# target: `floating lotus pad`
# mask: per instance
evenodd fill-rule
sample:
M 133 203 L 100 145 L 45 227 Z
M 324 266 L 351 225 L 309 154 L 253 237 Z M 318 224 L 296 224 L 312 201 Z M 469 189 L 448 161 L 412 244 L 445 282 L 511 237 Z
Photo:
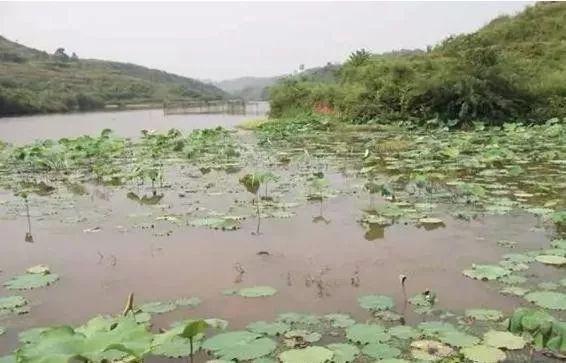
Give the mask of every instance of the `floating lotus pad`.
M 472 318 L 476 320 L 487 321 L 497 321 L 503 319 L 504 315 L 501 311 L 492 309 L 469 309 L 465 311 L 465 316 Z
M 245 297 L 251 298 L 262 297 L 272 296 L 272 295 L 276 294 L 277 290 L 274 288 L 270 286 L 255 286 L 253 287 L 243 288 L 238 291 L 238 295 Z
M 391 335 L 396 338 L 405 340 L 408 339 L 413 339 L 418 338 L 421 334 L 414 328 L 410 326 L 404 325 L 400 325 L 392 327 L 388 330 Z
M 245 331 L 235 331 L 217 335 L 207 340 L 202 344 L 202 348 L 213 353 L 218 358 L 226 360 L 250 360 L 262 357 L 271 353 L 276 349 L 277 345 L 274 341 L 261 335 Z
M 176 305 L 180 306 L 195 307 L 201 304 L 201 299 L 197 297 L 192 297 L 190 298 L 185 298 L 177 299 L 175 302 Z
M 379 359 L 394 358 L 398 357 L 401 353 L 399 349 L 390 345 L 382 343 L 370 343 L 363 348 L 362 351 L 363 354 L 375 359 Z
M 317 346 L 312 346 L 301 349 L 295 349 L 282 352 L 279 356 L 281 363 L 324 363 L 331 360 L 334 354 L 333 351 L 323 347 Z
M 536 257 L 535 256 L 536 261 L 546 264 L 555 265 L 565 265 L 566 263 L 566 257 L 559 256 L 553 255 L 540 255 Z
M 566 294 L 558 292 L 548 291 L 536 291 L 528 293 L 524 297 L 525 299 L 535 304 L 544 308 L 552 309 L 557 310 L 566 310 Z
M 509 275 L 511 271 L 500 266 L 492 265 L 478 265 L 474 264 L 471 269 L 463 271 L 463 274 L 468 277 L 479 280 L 495 280 L 502 277 Z
M 332 363 L 349 363 L 355 360 L 360 353 L 359 348 L 352 344 L 342 343 L 327 344 L 327 348 L 333 352 Z
M 361 307 L 367 310 L 374 311 L 379 311 L 392 309 L 394 306 L 394 302 L 392 298 L 388 296 L 380 295 L 369 295 L 363 296 L 358 298 L 358 301 Z
M 527 344 L 523 337 L 515 335 L 509 332 L 505 331 L 500 331 L 490 330 L 484 334 L 484 344 L 497 348 L 504 348 L 510 350 L 516 350 L 521 349 Z
M 338 328 L 346 328 L 355 324 L 356 322 L 349 315 L 345 314 L 341 314 L 335 313 L 337 314 L 328 314 L 324 316 L 325 319 L 330 320 L 333 327 Z
M 386 330 L 383 326 L 375 324 L 356 324 L 346 329 L 346 337 L 351 341 L 356 343 L 363 344 L 386 342 L 390 340 L 391 336 Z
M 27 301 L 24 297 L 16 295 L 12 295 L 14 296 L 0 297 L 0 310 L 12 310 L 16 308 L 21 307 L 27 304 L 28 303 Z
M 177 305 L 175 303 L 171 302 L 150 302 L 152 303 L 147 303 L 140 306 L 140 310 L 147 313 L 152 314 L 160 314 L 170 312 L 176 309 Z
M 485 345 L 475 345 L 475 346 L 463 348 L 460 352 L 468 359 L 476 363 L 495 363 L 500 362 L 506 359 L 506 356 L 504 352 L 497 348 Z
M 38 288 L 47 286 L 52 284 L 59 279 L 59 275 L 55 274 L 26 273 L 14 277 L 10 280 L 4 283 L 4 285 L 7 289 L 22 290 Z
M 259 321 L 248 324 L 246 328 L 252 332 L 258 334 L 263 334 L 273 336 L 280 335 L 290 330 L 292 328 L 288 324 L 281 322 L 273 322 L 273 323 L 262 321 Z

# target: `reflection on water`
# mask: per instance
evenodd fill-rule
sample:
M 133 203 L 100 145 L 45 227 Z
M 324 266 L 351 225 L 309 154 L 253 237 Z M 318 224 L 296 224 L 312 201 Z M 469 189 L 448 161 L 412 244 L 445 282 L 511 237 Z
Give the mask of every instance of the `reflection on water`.
M 383 239 L 385 236 L 385 227 L 381 225 L 377 224 L 368 224 L 369 228 L 364 235 L 364 238 L 369 241 L 373 241 L 379 239 Z

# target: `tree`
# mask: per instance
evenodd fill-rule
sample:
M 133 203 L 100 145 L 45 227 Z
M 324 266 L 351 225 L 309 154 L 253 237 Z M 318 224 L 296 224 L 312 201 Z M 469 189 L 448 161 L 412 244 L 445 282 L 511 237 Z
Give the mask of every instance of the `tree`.
M 70 60 L 69 59 L 69 57 L 65 52 L 65 48 L 56 48 L 58 49 L 54 52 L 53 56 L 59 60 L 66 61 Z
M 371 53 L 365 49 L 363 48 L 352 52 L 348 58 L 348 62 L 354 66 L 360 66 L 366 63 L 371 57 Z
M 71 61 L 77 62 L 79 61 L 79 57 L 78 56 L 74 51 L 71 56 Z

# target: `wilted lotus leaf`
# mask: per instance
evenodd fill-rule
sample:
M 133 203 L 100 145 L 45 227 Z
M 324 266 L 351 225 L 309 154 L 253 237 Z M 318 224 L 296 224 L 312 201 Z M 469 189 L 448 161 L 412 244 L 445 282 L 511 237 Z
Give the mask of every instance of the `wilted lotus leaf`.
M 436 341 L 428 340 L 419 340 L 411 343 L 411 354 L 415 359 L 427 361 L 436 361 L 449 356 L 454 353 L 453 349 L 448 346 Z

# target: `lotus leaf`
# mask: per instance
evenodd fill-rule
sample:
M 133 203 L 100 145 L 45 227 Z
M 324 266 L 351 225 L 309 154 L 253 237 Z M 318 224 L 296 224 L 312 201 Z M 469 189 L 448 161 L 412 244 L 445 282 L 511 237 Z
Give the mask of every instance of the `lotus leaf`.
M 566 257 L 559 256 L 553 255 L 540 255 L 536 257 L 535 256 L 536 261 L 546 264 L 557 265 L 562 265 L 566 264 Z
M 191 353 L 191 347 L 189 339 L 181 337 L 175 332 L 167 332 L 155 335 L 153 341 L 151 350 L 154 355 L 161 355 L 170 358 L 176 358 L 189 357 Z M 199 350 L 201 345 L 202 334 L 200 338 L 193 341 L 193 353 Z
M 446 331 L 439 333 L 437 337 L 440 341 L 453 347 L 459 348 L 472 346 L 479 343 L 480 339 L 474 336 L 455 330 L 456 331 Z
M 427 295 L 423 293 L 415 295 L 408 299 L 409 303 L 416 306 L 424 307 L 428 307 L 432 306 L 432 304 L 433 300 L 429 297 L 431 295 Z
M 371 343 L 362 348 L 362 353 L 372 358 L 379 359 L 393 358 L 397 357 L 402 353 L 399 349 L 384 343 Z
M 349 315 L 345 314 L 342 314 L 337 313 L 333 314 L 328 314 L 324 316 L 324 318 L 331 321 L 333 327 L 338 328 L 346 328 L 355 324 L 355 320 L 353 320 Z
M 358 301 L 361 307 L 367 310 L 374 311 L 379 311 L 392 309 L 394 307 L 394 303 L 393 299 L 388 296 L 380 295 L 368 295 L 366 296 L 358 297 Z
M 56 274 L 46 274 L 30 273 L 26 273 L 14 277 L 10 280 L 4 283 L 4 286 L 9 289 L 23 290 L 36 288 L 48 286 L 58 280 L 59 276 Z
M 289 330 L 290 330 L 290 326 L 288 324 L 281 322 L 276 322 L 270 323 L 263 321 L 259 321 L 249 324 L 246 328 L 254 333 L 268 335 L 273 336 L 280 335 L 284 333 Z
M 179 306 L 187 306 L 194 307 L 198 306 L 201 302 L 201 300 L 197 297 L 192 297 L 190 298 L 182 298 L 175 301 L 175 304 Z
M 40 265 L 33 266 L 27 269 L 26 272 L 32 274 L 48 274 L 50 273 L 50 269 L 49 266 L 42 264 L 38 264 Z
M 514 253 L 503 255 L 503 259 L 519 263 L 529 263 L 534 261 L 534 258 L 530 256 L 522 254 Z
M 474 264 L 471 270 L 464 270 L 463 272 L 465 276 L 475 279 L 480 280 L 495 280 L 508 275 L 512 272 L 500 266 L 492 265 L 478 265 Z
M 0 327 L 0 336 L 4 334 L 6 330 L 7 329 L 1 326 Z
M 334 352 L 324 347 L 316 346 L 313 346 L 302 349 L 296 349 L 285 351 L 279 354 L 279 358 L 282 363 L 324 363 L 331 360 L 333 357 Z
M 505 360 L 506 356 L 504 352 L 497 348 L 485 345 L 475 345 L 475 346 L 463 348 L 461 352 L 465 357 L 471 361 L 478 363 L 496 363 Z
M 426 361 L 436 361 L 449 356 L 454 353 L 453 349 L 448 346 L 436 341 L 428 340 L 419 340 L 411 343 L 411 355 L 416 359 Z
M 140 308 L 141 311 L 144 312 L 151 314 L 157 314 L 166 313 L 175 310 L 177 306 L 176 307 L 175 303 L 169 302 L 150 302 L 152 303 L 147 303 L 142 305 Z
M 420 334 L 417 330 L 412 327 L 405 325 L 400 325 L 389 328 L 389 333 L 394 337 L 405 340 L 406 339 L 413 339 L 417 338 L 421 335 Z
M 389 333 L 386 332 L 385 328 L 380 325 L 374 324 L 356 324 L 346 329 L 346 336 L 350 341 L 361 344 L 376 343 L 385 342 L 389 341 L 391 337 Z
M 452 324 L 438 321 L 431 321 L 427 322 L 423 322 L 418 324 L 418 328 L 427 336 L 434 336 L 448 332 L 458 331 Z
M 507 276 L 502 277 L 497 281 L 499 281 L 505 284 L 512 285 L 521 284 L 526 282 L 528 280 L 525 277 L 516 275 L 509 275 Z
M 561 249 L 565 249 L 566 251 L 566 239 L 562 239 L 560 240 L 555 240 L 551 241 L 551 246 L 554 248 Z
M 521 271 L 528 270 L 530 267 L 526 264 L 518 262 L 508 260 L 504 260 L 499 262 L 499 265 L 506 269 L 507 269 L 511 271 Z
M 286 339 L 297 340 L 297 339 L 302 342 L 314 343 L 320 340 L 322 336 L 320 333 L 316 332 L 312 332 L 305 330 L 290 330 L 285 333 L 285 337 Z
M 253 286 L 255 287 L 243 288 L 238 291 L 238 295 L 245 297 L 252 298 L 261 297 L 265 297 L 274 295 L 277 291 L 276 289 L 270 286 Z
M 0 359 L 0 363 L 16 363 L 16 356 L 14 355 L 7 355 L 5 356 L 1 356 Z
M 404 359 L 394 358 L 386 358 L 388 359 L 383 359 L 376 362 L 377 363 L 410 363 L 410 362 Z
M 355 360 L 357 356 L 358 356 L 360 352 L 359 348 L 354 345 L 345 343 L 333 343 L 335 344 L 330 344 L 326 347 L 333 352 L 332 363 L 349 363 Z
M 556 283 L 552 282 L 542 282 L 538 284 L 537 287 L 544 290 L 555 290 L 559 289 L 560 285 Z
M 505 295 L 509 295 L 522 296 L 529 292 L 531 290 L 527 289 L 521 287 L 511 286 L 510 287 L 506 287 L 502 289 L 501 288 L 501 293 Z
M 39 328 L 34 328 L 23 331 L 18 334 L 18 338 L 19 342 L 24 343 L 30 343 L 37 342 L 42 332 L 46 331 L 50 328 L 45 328 L 37 327 Z
M 277 363 L 275 359 L 267 357 L 261 357 L 263 358 L 258 358 L 253 360 L 252 363 Z M 221 362 L 231 363 L 233 362 L 222 361 L 218 361 Z
M 12 295 L 14 296 L 0 297 L 0 310 L 12 310 L 19 307 L 23 306 L 27 304 L 27 300 L 24 297 L 16 295 Z
M 381 320 L 390 322 L 395 321 L 401 321 L 403 318 L 403 316 L 399 314 L 389 310 L 385 310 L 383 311 L 373 312 L 374 317 Z
M 466 317 L 472 318 L 476 320 L 487 321 L 497 321 L 503 319 L 503 314 L 501 311 L 492 309 L 468 309 L 465 313 Z
M 220 359 L 231 360 L 251 360 L 265 356 L 273 352 L 276 348 L 276 343 L 269 338 L 265 338 L 260 335 L 245 331 L 235 331 L 217 335 L 207 340 L 202 344 L 202 348 L 211 352 Z
M 528 293 L 524 297 L 525 299 L 535 304 L 544 308 L 552 309 L 557 310 L 566 310 L 566 294 L 558 292 L 548 291 L 536 291 Z
M 134 316 L 137 323 L 140 324 L 148 323 L 151 319 L 151 315 L 149 313 L 143 312 L 139 312 L 134 315 Z
M 526 342 L 523 337 L 515 335 L 509 332 L 504 331 L 500 331 L 490 330 L 484 334 L 484 344 L 497 348 L 503 348 L 511 350 L 521 349 L 525 346 Z
M 427 217 L 428 218 L 423 218 L 419 219 L 418 223 L 423 224 L 442 224 L 444 223 L 442 219 L 437 218 Z
M 316 315 L 304 314 L 291 312 L 279 314 L 277 320 L 280 321 L 291 324 L 301 323 L 307 325 L 315 325 L 320 322 L 320 318 Z

